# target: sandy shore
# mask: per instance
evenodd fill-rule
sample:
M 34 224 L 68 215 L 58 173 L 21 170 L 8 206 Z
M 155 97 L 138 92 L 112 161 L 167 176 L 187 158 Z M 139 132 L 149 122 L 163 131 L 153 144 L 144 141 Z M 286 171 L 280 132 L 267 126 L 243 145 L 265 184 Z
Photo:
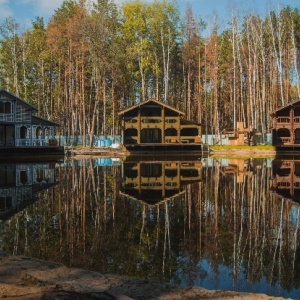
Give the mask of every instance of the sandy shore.
M 239 293 L 228 291 L 211 291 L 200 288 L 180 288 L 176 285 L 114 275 L 105 275 L 91 271 L 73 268 L 69 268 L 61 264 L 44 261 L 22 256 L 12 256 L 0 252 L 0 298 L 7 299 L 100 299 L 108 300 L 113 299 L 125 300 L 134 299 L 162 299 L 166 300 L 185 299 L 193 300 L 200 299 L 220 299 L 224 300 L 231 299 L 283 299 L 260 294 Z

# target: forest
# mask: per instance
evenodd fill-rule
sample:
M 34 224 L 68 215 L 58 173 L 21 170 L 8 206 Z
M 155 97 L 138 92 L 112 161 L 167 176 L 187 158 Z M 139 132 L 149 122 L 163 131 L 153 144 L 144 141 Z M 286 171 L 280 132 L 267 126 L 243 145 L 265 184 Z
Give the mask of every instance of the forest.
M 269 133 L 272 125 L 270 114 L 280 107 L 300 98 L 299 68 L 300 64 L 300 9 L 288 6 L 269 11 L 263 16 L 250 11 L 242 15 L 233 9 L 226 28 L 220 28 L 217 14 L 208 22 L 196 16 L 188 3 L 184 16 L 180 14 L 177 2 L 172 0 L 155 0 L 145 3 L 139 0 L 133 0 L 120 5 L 111 0 L 99 0 L 92 2 L 84 0 L 65 0 L 47 23 L 42 17 L 36 17 L 27 29 L 9 16 L 0 26 L 0 87 L 37 107 L 41 116 L 59 123 L 61 134 L 69 136 L 81 135 L 83 139 L 97 135 L 119 135 L 118 112 L 128 107 L 148 99 L 156 99 L 184 112 L 186 118 L 203 124 L 203 134 L 219 135 L 224 128 L 235 128 L 237 121 L 243 122 L 245 128 L 251 128 L 263 133 Z

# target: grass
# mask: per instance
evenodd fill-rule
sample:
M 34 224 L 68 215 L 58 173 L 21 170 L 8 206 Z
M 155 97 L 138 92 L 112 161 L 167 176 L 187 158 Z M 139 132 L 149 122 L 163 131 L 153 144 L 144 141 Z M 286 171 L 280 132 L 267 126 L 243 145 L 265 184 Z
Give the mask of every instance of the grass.
M 210 149 L 215 150 L 275 150 L 275 147 L 271 145 L 257 145 L 253 146 L 245 145 L 212 145 L 211 144 Z

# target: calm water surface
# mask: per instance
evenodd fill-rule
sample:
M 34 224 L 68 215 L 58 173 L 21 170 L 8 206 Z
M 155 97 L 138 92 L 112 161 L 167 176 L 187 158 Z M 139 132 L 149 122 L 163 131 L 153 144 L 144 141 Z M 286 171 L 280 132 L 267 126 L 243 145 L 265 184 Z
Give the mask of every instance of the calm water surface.
M 249 292 L 265 293 L 269 295 L 300 299 L 300 235 L 299 231 L 300 171 L 300 161 L 288 160 L 254 159 L 241 160 L 195 158 L 191 159 L 175 158 L 129 158 L 124 161 L 108 158 L 80 160 L 67 160 L 63 162 L 11 163 L 0 163 L 0 249 L 9 253 L 26 255 L 51 261 L 61 262 L 69 266 L 85 268 L 103 273 L 113 273 L 175 283 L 184 286 L 196 285 L 209 289 L 222 289 Z

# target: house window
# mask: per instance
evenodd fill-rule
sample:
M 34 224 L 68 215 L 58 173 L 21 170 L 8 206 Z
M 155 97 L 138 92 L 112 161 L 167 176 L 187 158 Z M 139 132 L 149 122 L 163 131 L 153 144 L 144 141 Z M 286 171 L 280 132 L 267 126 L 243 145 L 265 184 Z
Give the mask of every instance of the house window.
M 294 174 L 297 176 L 300 176 L 300 163 L 295 162 Z
M 181 136 L 198 136 L 198 129 L 196 128 L 185 128 L 181 129 Z
M 148 177 L 146 178 L 155 177 L 153 178 L 161 177 L 162 175 L 162 164 L 141 164 L 141 169 L 140 169 L 142 178 L 143 177 Z
M 49 138 L 50 136 L 50 128 L 46 127 L 45 129 L 44 127 L 44 138 Z
M 135 144 L 137 143 L 137 139 L 136 138 L 138 134 L 138 133 L 137 129 L 133 128 L 129 128 L 131 129 L 126 129 L 124 132 L 124 143 L 127 144 Z
M 165 131 L 165 135 L 168 136 L 177 136 L 177 130 L 174 128 L 167 128 Z
M 161 116 L 161 108 L 157 107 L 150 106 L 146 106 L 142 108 L 141 109 L 141 116 Z
M 11 103 L 10 102 L 6 102 L 5 105 L 5 112 L 6 114 L 10 114 L 12 111 L 11 107 Z
M 36 137 L 37 139 L 42 138 L 42 137 L 43 133 L 42 135 L 43 131 L 41 127 L 37 127 L 36 130 Z
M 141 134 L 141 143 L 161 143 L 162 138 L 161 137 L 161 130 L 159 129 L 154 129 L 151 128 L 147 129 L 142 129 Z
M 22 139 L 26 139 L 27 137 L 27 127 L 25 126 L 21 126 L 20 131 L 20 138 Z
M 20 182 L 24 185 L 28 183 L 28 178 L 26 170 L 21 170 L 20 173 Z
M 12 197 L 10 196 L 1 196 L 0 199 L 0 211 L 3 210 L 1 211 L 5 210 L 13 208 L 12 207 Z
M 280 128 L 279 130 L 278 128 L 277 135 L 279 137 L 290 137 L 290 131 L 288 129 L 284 128 Z
M 5 113 L 5 106 L 4 102 L 0 102 L 0 113 Z
M 4 100 L 0 101 L 0 121 L 4 121 L 11 122 L 14 120 L 13 109 L 13 105 L 12 103 L 8 101 L 2 101 Z
M 299 144 L 300 142 L 300 129 L 295 129 L 294 133 L 295 139 L 295 144 Z
M 31 110 L 27 108 L 20 105 L 17 105 L 16 110 L 16 121 L 19 122 L 23 121 L 24 122 L 31 122 Z

